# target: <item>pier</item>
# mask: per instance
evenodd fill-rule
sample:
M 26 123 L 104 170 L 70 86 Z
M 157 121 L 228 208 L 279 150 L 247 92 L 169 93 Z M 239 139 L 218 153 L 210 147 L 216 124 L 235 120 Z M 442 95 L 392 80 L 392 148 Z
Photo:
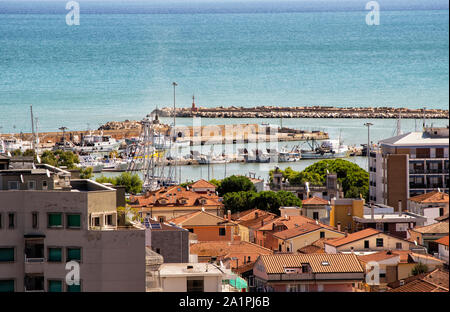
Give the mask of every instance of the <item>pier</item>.
M 217 107 L 213 108 L 197 107 L 194 106 L 189 108 L 176 108 L 175 113 L 177 117 L 227 118 L 350 118 L 373 119 L 383 119 L 387 118 L 394 119 L 398 118 L 413 119 L 449 119 L 449 111 L 442 109 L 414 109 L 386 107 L 329 107 L 323 106 L 285 107 L 269 106 L 247 107 Z M 173 117 L 173 108 L 166 107 L 161 109 L 157 109 L 152 112 L 162 117 Z

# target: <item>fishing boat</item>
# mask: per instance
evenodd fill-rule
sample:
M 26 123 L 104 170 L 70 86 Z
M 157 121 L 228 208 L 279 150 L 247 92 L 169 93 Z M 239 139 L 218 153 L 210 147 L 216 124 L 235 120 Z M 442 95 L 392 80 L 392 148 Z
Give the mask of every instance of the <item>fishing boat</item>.
M 279 152 L 278 157 L 279 162 L 295 162 L 300 160 L 301 158 L 301 152 L 295 147 L 293 147 L 290 151 L 286 148 L 288 147 L 285 147 Z
M 6 154 L 7 151 L 12 152 L 16 150 L 19 150 L 23 152 L 29 149 L 32 149 L 32 142 L 30 141 L 24 141 L 20 139 L 14 137 L 10 137 L 10 138 L 3 139 L 3 143 L 2 144 Z
M 319 145 L 315 139 L 307 140 L 307 144 L 309 145 L 310 149 L 306 150 L 301 150 L 301 159 L 327 159 L 340 158 L 344 158 L 348 156 L 349 152 L 348 146 L 342 144 L 341 140 L 325 140 Z

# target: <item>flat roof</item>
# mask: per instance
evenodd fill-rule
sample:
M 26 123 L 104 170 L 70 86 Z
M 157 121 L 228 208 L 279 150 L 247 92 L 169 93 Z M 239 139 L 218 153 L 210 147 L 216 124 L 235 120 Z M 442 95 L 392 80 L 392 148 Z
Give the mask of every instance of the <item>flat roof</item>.
M 170 277 L 191 276 L 221 276 L 225 273 L 220 270 L 220 269 L 213 265 L 208 263 L 165 263 L 160 266 L 160 277 Z M 187 269 L 191 266 L 192 268 Z

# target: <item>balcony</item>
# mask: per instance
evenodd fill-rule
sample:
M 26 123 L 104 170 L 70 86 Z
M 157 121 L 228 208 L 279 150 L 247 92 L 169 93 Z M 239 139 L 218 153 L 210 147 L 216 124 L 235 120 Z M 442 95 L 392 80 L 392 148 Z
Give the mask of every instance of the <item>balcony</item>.
M 29 274 L 31 275 L 25 275 L 25 280 L 24 291 L 27 292 L 44 292 L 44 279 L 43 275 L 33 275 Z
M 25 267 L 25 274 L 36 274 L 44 272 L 44 261 L 45 263 L 44 254 L 44 238 L 39 238 L 34 237 L 32 238 L 25 238 L 25 257 L 24 261 Z

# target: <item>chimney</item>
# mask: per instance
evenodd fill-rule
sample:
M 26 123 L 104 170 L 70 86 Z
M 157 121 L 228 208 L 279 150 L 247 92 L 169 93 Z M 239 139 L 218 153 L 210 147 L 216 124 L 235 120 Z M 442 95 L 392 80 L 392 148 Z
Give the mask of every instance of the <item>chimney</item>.
M 348 235 L 348 230 L 345 230 L 345 237 L 349 236 Z
M 337 224 L 337 228 L 340 233 L 341 230 L 341 224 L 339 221 Z
M 399 216 L 402 216 L 402 202 L 400 199 L 398 202 L 398 212 Z
M 261 226 L 264 226 L 264 220 L 261 220 Z
M 231 210 L 228 210 L 227 213 L 229 223 L 231 220 Z

